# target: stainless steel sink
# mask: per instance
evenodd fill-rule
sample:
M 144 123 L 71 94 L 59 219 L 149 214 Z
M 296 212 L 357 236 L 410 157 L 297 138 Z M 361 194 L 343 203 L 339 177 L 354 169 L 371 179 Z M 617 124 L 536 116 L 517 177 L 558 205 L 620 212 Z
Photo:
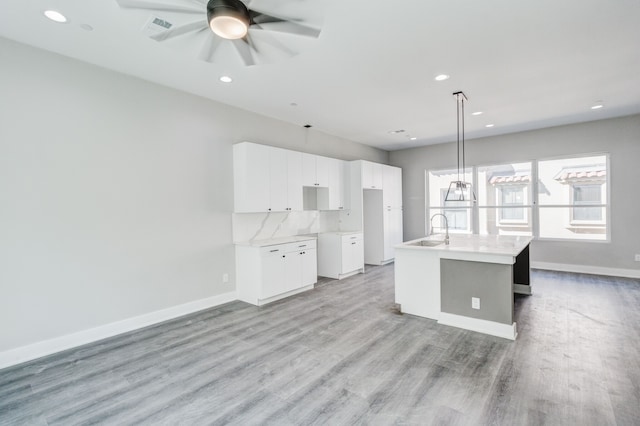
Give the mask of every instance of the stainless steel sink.
M 433 247 L 444 243 L 444 241 L 432 240 L 422 240 L 415 242 L 409 244 L 415 246 Z

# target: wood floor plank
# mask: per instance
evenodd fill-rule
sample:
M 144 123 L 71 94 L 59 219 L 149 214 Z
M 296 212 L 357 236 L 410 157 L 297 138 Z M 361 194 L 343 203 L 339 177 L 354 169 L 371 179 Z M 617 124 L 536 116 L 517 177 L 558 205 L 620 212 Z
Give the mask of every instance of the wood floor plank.
M 533 296 L 515 296 L 515 314 L 519 335 L 515 342 L 441 325 L 432 320 L 400 314 L 394 303 L 393 265 L 367 268 L 367 272 L 340 281 L 322 279 L 315 289 L 259 308 L 238 301 L 0 371 L 0 425 L 80 425 L 271 424 L 280 426 L 305 424 L 500 425 L 529 424 L 636 425 L 640 416 L 640 280 L 532 270 Z

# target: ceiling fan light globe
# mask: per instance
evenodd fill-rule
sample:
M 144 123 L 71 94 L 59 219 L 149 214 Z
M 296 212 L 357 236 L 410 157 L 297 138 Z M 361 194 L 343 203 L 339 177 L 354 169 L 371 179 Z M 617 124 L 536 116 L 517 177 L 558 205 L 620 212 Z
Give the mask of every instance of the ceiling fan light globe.
M 239 39 L 245 37 L 248 31 L 248 25 L 242 20 L 233 16 L 223 15 L 215 16 L 210 20 L 209 25 L 212 31 L 219 36 L 226 39 Z

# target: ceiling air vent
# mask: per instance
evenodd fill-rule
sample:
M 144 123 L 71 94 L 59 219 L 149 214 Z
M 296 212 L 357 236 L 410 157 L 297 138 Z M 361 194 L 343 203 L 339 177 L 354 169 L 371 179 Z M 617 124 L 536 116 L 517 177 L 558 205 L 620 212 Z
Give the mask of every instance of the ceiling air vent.
M 174 25 L 165 19 L 155 16 L 151 16 L 141 31 L 146 35 L 157 40 L 163 36 L 161 35 L 165 33 Z

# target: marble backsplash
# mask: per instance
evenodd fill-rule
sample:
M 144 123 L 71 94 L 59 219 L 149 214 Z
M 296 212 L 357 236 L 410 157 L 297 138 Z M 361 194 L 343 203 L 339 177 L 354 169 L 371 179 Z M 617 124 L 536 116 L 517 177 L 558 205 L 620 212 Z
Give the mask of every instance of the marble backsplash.
M 242 242 L 275 238 L 299 235 L 314 234 L 323 232 L 340 231 L 340 211 L 296 211 L 291 212 L 251 213 L 232 213 L 233 242 Z

